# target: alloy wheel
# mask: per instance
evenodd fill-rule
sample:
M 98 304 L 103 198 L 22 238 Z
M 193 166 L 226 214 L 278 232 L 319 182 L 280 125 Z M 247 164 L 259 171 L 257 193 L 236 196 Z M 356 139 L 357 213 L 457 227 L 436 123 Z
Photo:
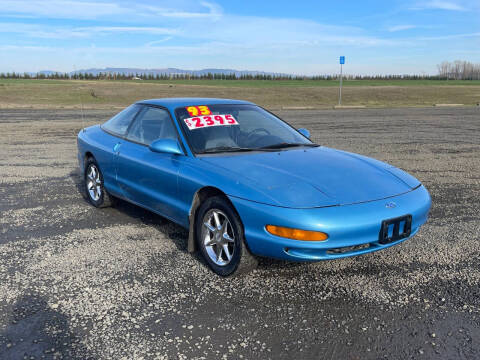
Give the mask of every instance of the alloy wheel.
M 204 216 L 202 224 L 202 237 L 206 252 L 211 260 L 217 265 L 222 266 L 228 265 L 232 259 L 235 247 L 235 237 L 232 226 L 227 216 L 221 211 L 217 209 L 210 209 Z
M 92 200 L 97 201 L 100 199 L 102 193 L 100 175 L 97 167 L 93 164 L 92 163 L 89 167 L 87 174 L 87 188 L 89 195 Z

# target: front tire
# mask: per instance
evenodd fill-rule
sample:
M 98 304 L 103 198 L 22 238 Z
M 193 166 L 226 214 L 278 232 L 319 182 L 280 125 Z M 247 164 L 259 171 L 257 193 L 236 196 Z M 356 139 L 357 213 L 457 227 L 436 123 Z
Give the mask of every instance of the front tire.
M 88 199 L 91 204 L 96 207 L 100 208 L 112 206 L 113 202 L 113 199 L 104 188 L 103 174 L 102 174 L 98 165 L 94 158 L 88 158 L 85 165 L 84 178 L 85 192 Z
M 215 273 L 221 276 L 228 276 L 234 274 L 239 274 L 248 272 L 254 269 L 257 265 L 257 261 L 254 256 L 250 253 L 245 244 L 243 226 L 238 215 L 231 206 L 223 197 L 217 196 L 205 200 L 198 210 L 196 218 L 196 238 L 198 247 L 209 266 Z

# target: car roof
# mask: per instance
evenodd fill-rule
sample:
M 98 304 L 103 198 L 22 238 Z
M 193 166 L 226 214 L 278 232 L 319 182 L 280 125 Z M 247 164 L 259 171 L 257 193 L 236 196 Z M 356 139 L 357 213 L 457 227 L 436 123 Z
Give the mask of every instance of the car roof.
M 142 104 L 155 105 L 165 107 L 173 111 L 179 107 L 203 105 L 228 104 L 254 104 L 247 101 L 231 99 L 213 98 L 204 98 L 186 97 L 184 98 L 167 98 L 151 99 L 139 101 L 138 100 L 137 104 Z

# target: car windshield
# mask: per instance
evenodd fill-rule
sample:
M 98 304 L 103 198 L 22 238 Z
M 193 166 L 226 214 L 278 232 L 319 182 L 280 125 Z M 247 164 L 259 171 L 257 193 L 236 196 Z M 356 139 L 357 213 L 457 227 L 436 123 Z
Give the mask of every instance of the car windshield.
M 187 106 L 176 109 L 176 116 L 187 138 L 189 144 L 195 153 L 207 153 L 262 150 L 289 148 L 299 146 L 317 146 L 285 122 L 258 106 L 247 104 L 243 105 L 217 104 L 215 105 Z

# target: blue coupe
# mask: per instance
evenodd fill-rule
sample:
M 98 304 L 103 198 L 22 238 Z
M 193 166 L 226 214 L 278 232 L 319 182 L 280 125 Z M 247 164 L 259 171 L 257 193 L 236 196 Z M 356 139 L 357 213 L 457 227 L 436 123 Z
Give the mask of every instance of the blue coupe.
M 154 212 L 188 229 L 188 250 L 192 252 L 198 249 L 214 272 L 223 276 L 251 269 L 256 265 L 256 256 L 298 261 L 314 261 L 341 258 L 380 250 L 397 244 L 413 236 L 427 220 L 431 202 L 428 191 L 416 178 L 391 165 L 363 156 L 318 145 L 311 141 L 308 130 L 294 128 L 273 114 L 250 102 L 224 99 L 200 98 L 168 98 L 140 101 L 130 106 L 103 124 L 82 129 L 78 135 L 78 160 L 85 182 L 87 198 L 96 207 L 110 206 L 117 197 Z

